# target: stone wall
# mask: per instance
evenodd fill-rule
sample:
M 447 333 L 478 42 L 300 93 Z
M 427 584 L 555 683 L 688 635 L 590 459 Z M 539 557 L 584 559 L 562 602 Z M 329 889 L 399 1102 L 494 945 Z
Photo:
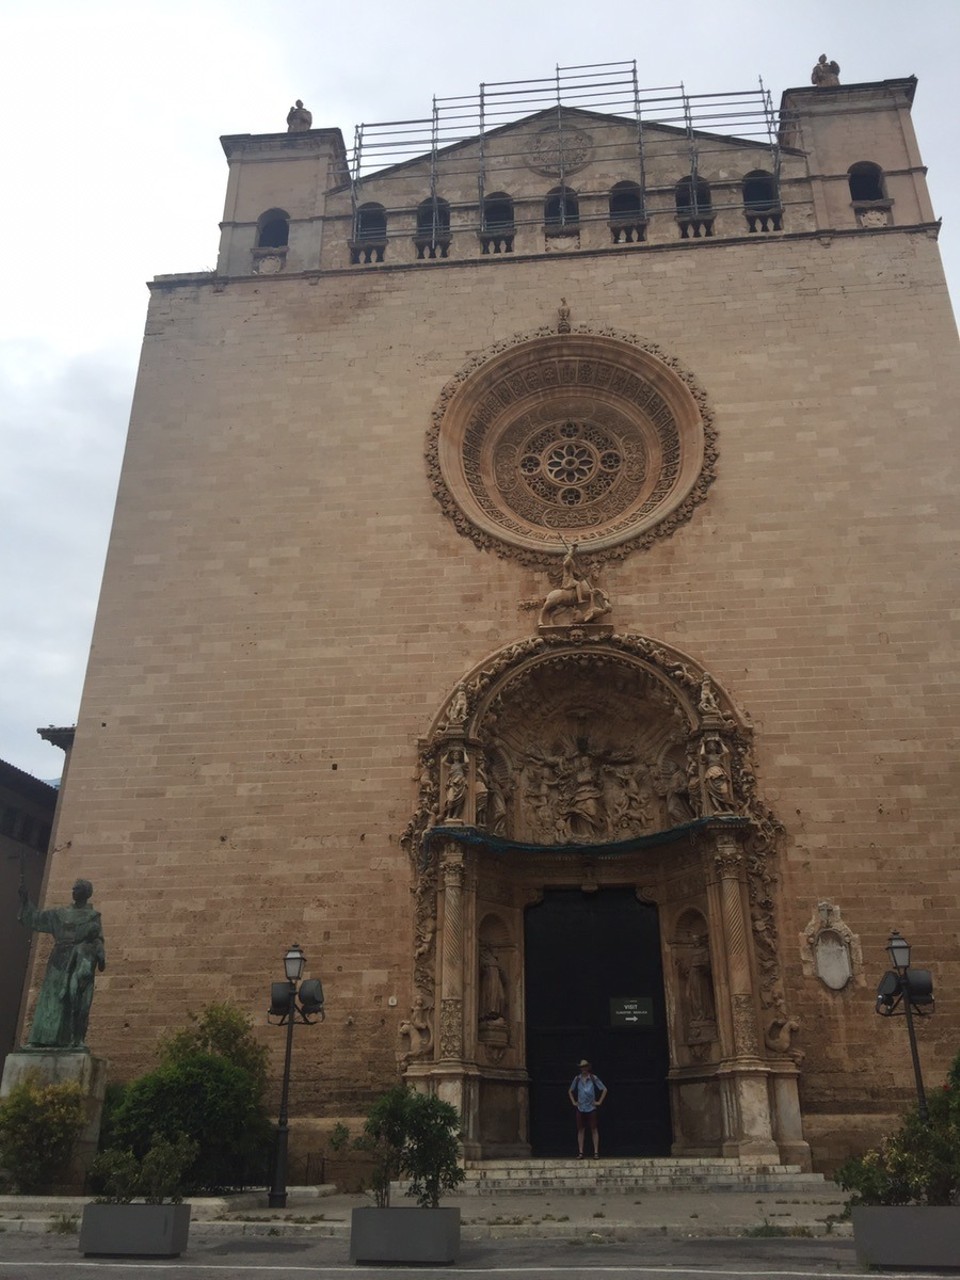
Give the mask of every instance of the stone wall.
M 441 387 L 471 359 L 511 335 L 554 325 L 564 296 L 574 326 L 630 332 L 679 360 L 706 389 L 718 432 L 717 480 L 687 525 L 602 572 L 616 629 L 659 638 L 696 656 L 753 721 L 759 792 L 784 825 L 779 896 L 781 967 L 804 1058 L 800 1097 L 816 1157 L 829 1160 L 911 1090 L 904 1028 L 875 1019 L 870 988 L 886 966 L 885 939 L 894 925 L 914 942 L 916 963 L 934 969 L 938 1016 L 918 1029 L 931 1082 L 956 1050 L 957 891 L 952 846 L 956 827 L 954 658 L 956 338 L 933 232 L 880 230 L 658 245 L 602 252 L 229 280 L 170 278 L 154 287 L 121 487 L 48 898 L 65 901 L 77 873 L 94 880 L 110 965 L 98 983 L 89 1041 L 122 1078 L 150 1066 L 155 1036 L 212 999 L 233 998 L 260 1020 L 285 947 L 298 940 L 327 989 L 327 1022 L 296 1034 L 293 1114 L 352 1115 L 397 1073 L 398 1029 L 412 1004 L 412 875 L 399 839 L 417 800 L 417 743 L 463 674 L 488 654 L 533 632 L 535 617 L 518 606 L 552 586 L 548 574 L 476 549 L 442 514 L 425 476 L 424 440 Z M 840 993 L 804 971 L 801 936 L 820 900 L 832 901 L 862 946 L 863 967 Z M 279 1074 L 282 1033 L 263 1029 Z

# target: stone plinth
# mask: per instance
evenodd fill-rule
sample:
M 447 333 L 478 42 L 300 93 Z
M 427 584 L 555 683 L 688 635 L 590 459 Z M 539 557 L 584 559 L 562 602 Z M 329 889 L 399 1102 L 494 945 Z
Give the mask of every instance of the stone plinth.
M 75 1145 L 73 1158 L 58 1191 L 83 1193 L 88 1172 L 97 1151 L 107 1076 L 108 1062 L 85 1051 L 48 1049 L 38 1050 L 21 1049 L 6 1056 L 0 1087 L 0 1098 L 7 1097 L 14 1088 L 32 1075 L 45 1084 L 77 1083 L 82 1090 L 85 1122 Z

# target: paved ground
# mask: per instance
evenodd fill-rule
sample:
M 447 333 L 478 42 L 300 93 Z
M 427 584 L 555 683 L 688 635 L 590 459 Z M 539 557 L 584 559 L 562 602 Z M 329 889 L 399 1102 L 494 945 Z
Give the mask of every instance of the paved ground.
M 774 1238 L 676 1239 L 669 1233 L 634 1242 L 595 1242 L 574 1226 L 567 1239 L 483 1240 L 464 1243 L 459 1263 L 449 1269 L 353 1267 L 347 1260 L 347 1239 L 320 1237 L 309 1231 L 281 1237 L 247 1236 L 213 1232 L 201 1225 L 192 1228 L 189 1249 L 181 1259 L 158 1262 L 85 1259 L 78 1254 L 76 1238 L 23 1232 L 0 1237 L 0 1277 L 4 1280 L 128 1280 L 158 1272 L 173 1280 L 300 1280 L 307 1274 L 318 1278 L 355 1276 L 364 1280 L 397 1280 L 397 1275 L 418 1276 L 437 1272 L 493 1280 L 747 1280 L 824 1280 L 825 1276 L 860 1275 L 850 1240 Z
M 652 1192 L 636 1194 L 458 1195 L 443 1201 L 461 1207 L 464 1241 L 460 1261 L 447 1272 L 511 1280 L 602 1280 L 714 1277 L 718 1280 L 815 1280 L 829 1274 L 860 1274 L 846 1223 L 834 1224 L 843 1200 L 829 1187 L 816 1197 L 733 1192 Z M 76 1235 L 51 1232 L 81 1210 L 83 1200 L 34 1201 L 0 1196 L 0 1280 L 89 1280 L 95 1276 L 120 1280 L 160 1272 L 174 1280 L 299 1280 L 304 1276 L 355 1276 L 367 1279 L 425 1274 L 430 1269 L 357 1267 L 348 1262 L 350 1209 L 369 1202 L 359 1195 L 321 1195 L 293 1190 L 286 1210 L 267 1210 L 264 1195 L 195 1203 L 188 1250 L 181 1259 L 157 1261 L 85 1259 L 79 1255 Z
M 866 1274 L 856 1261 L 849 1225 L 836 1220 L 844 1200 L 828 1183 L 821 1193 L 800 1195 L 729 1191 L 657 1191 L 634 1194 L 512 1194 L 487 1197 L 469 1193 L 444 1199 L 461 1207 L 463 1244 L 459 1263 L 442 1271 L 489 1280 L 821 1280 L 825 1277 Z M 79 1254 L 74 1219 L 85 1201 L 0 1197 L 0 1280 L 131 1280 L 157 1272 L 173 1280 L 301 1280 L 305 1276 L 396 1280 L 396 1276 L 435 1276 L 440 1269 L 357 1266 L 348 1262 L 350 1209 L 370 1202 L 360 1195 L 319 1194 L 317 1189 L 292 1189 L 287 1210 L 268 1210 L 264 1194 L 195 1202 L 188 1250 L 180 1259 L 154 1260 L 86 1259 Z
M 512 1192 L 487 1196 L 469 1192 L 445 1197 L 443 1204 L 460 1206 L 464 1240 L 543 1239 L 565 1240 L 572 1236 L 622 1242 L 669 1234 L 681 1239 L 700 1236 L 778 1238 L 841 1237 L 849 1235 L 849 1225 L 839 1221 L 846 1197 L 826 1183 L 819 1194 L 765 1193 L 733 1191 L 659 1191 L 611 1193 L 599 1189 L 593 1194 Z M 207 1232 L 272 1238 L 291 1233 L 347 1239 L 351 1208 L 371 1202 L 362 1195 L 338 1195 L 333 1188 L 291 1189 L 286 1210 L 268 1210 L 264 1193 L 194 1202 L 193 1231 L 202 1224 Z M 80 1213 L 83 1198 L 58 1200 L 0 1197 L 0 1223 L 10 1232 L 46 1233 L 52 1221 Z M 394 1196 L 394 1204 L 412 1204 L 404 1196 Z

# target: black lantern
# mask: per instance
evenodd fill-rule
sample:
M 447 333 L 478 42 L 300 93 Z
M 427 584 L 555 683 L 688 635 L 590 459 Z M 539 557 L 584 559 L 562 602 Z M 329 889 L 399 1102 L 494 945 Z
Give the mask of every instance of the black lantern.
M 915 1078 L 919 1117 L 924 1124 L 929 1118 L 913 1019 L 914 1012 L 921 1016 L 933 1012 L 934 1001 L 932 976 L 929 970 L 910 968 L 911 948 L 910 943 L 895 930 L 890 935 L 886 949 L 893 968 L 884 975 L 878 987 L 876 1001 L 876 1012 L 884 1016 L 894 1016 L 901 1012 L 905 1016 Z
M 268 1196 L 268 1206 L 274 1208 L 285 1208 L 287 1201 L 287 1173 L 289 1132 L 288 1113 L 289 1088 L 294 1024 L 300 1022 L 309 1025 L 324 1018 L 324 999 L 322 985 L 319 979 L 307 979 L 298 986 L 306 965 L 306 957 L 299 945 L 294 943 L 284 956 L 285 982 L 272 982 L 268 1019 L 277 1018 L 275 1025 L 286 1025 L 287 1031 L 280 1109 L 278 1121 L 272 1186 Z

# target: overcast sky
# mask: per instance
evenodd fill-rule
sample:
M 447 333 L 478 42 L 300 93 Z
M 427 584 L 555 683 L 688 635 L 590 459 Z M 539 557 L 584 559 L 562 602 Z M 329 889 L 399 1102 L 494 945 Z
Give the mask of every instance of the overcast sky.
M 356 123 L 427 116 L 432 97 L 475 93 L 482 82 L 550 76 L 555 67 L 637 59 L 640 86 L 684 85 L 689 93 L 754 89 L 761 75 L 777 105 L 783 88 L 805 84 L 820 52 L 840 62 L 843 83 L 918 75 L 914 116 L 936 212 L 944 221 L 941 245 L 956 304 L 960 292 L 960 190 L 954 117 L 960 44 L 960 0 L 803 0 L 777 5 L 750 0 L 644 0 L 614 5 L 555 0 L 484 0 L 480 3 L 386 0 L 340 5 L 327 0 L 47 0 L 40 6 L 0 0 L 6 53 L 0 91 L 6 160 L 6 263 L 0 301 L 0 543 L 3 557 L 3 607 L 0 611 L 0 757 L 42 778 L 58 777 L 63 753 L 38 739 L 36 727 L 76 721 L 147 302 L 144 281 L 155 274 L 210 269 L 215 263 L 226 173 L 219 135 L 282 131 L 291 101 L 302 97 L 319 127 L 340 126 L 349 147 Z

